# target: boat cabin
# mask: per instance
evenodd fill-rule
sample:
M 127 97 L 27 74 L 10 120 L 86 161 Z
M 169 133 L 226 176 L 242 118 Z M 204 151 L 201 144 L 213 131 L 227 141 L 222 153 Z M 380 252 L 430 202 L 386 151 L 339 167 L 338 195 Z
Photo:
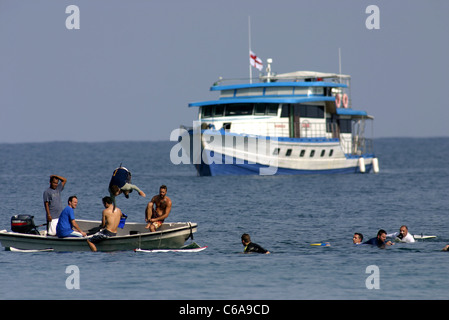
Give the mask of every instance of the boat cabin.
M 284 74 L 261 76 L 262 82 L 245 84 L 221 85 L 222 80 L 212 86 L 209 90 L 220 92 L 218 100 L 191 103 L 188 107 L 199 107 L 198 117 L 203 129 L 224 130 L 229 133 L 238 134 L 276 137 L 284 140 L 301 141 L 340 141 L 346 154 L 362 154 L 368 152 L 371 144 L 365 137 L 366 121 L 372 119 L 366 112 L 352 109 L 350 95 L 350 76 L 335 74 L 305 71 Z

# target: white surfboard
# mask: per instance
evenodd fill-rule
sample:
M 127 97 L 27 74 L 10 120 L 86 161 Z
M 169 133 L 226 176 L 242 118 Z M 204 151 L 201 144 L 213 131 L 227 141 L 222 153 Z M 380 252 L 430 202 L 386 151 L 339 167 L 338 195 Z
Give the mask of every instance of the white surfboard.
M 51 248 L 45 249 L 20 249 L 12 247 L 9 247 L 9 250 L 13 252 L 24 252 L 28 253 L 41 252 L 50 252 L 55 250 Z
M 420 234 L 422 235 L 413 235 L 414 239 L 423 239 L 421 240 L 428 239 L 433 239 L 438 237 L 434 235 L 424 235 Z
M 181 249 L 183 248 L 177 249 L 154 249 L 150 250 L 140 249 L 138 248 L 133 251 L 138 252 L 150 253 L 169 252 L 199 252 L 204 250 L 208 247 L 206 246 L 202 246 L 204 247 L 193 248 L 189 248 Z

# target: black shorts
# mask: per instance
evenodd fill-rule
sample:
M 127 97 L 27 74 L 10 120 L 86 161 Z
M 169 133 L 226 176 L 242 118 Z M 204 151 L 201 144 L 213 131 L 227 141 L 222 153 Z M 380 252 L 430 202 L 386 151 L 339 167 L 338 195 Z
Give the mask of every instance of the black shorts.
M 97 243 L 112 237 L 116 236 L 116 233 L 113 233 L 109 231 L 107 229 L 103 229 L 95 234 L 88 240 L 93 243 Z

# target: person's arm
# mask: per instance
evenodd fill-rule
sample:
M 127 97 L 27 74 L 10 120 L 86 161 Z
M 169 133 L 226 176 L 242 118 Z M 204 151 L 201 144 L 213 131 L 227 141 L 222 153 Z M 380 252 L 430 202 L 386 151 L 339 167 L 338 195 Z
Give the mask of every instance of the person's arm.
M 87 234 L 83 231 L 82 231 L 78 225 L 75 220 L 73 220 L 71 221 L 73 228 L 74 228 L 83 235 L 84 238 Z
M 394 238 L 398 236 L 399 234 L 399 232 L 393 232 L 395 233 L 386 234 L 386 237 L 390 238 Z
M 67 181 L 67 179 L 61 176 L 55 175 L 50 176 L 53 177 L 54 177 L 61 181 L 62 187 L 63 189 Z
M 146 194 L 139 188 L 135 185 L 128 183 L 127 183 L 120 189 L 123 191 L 129 191 L 136 190 L 140 196 L 145 197 L 146 197 Z
M 103 210 L 102 215 L 102 222 L 100 226 L 101 228 L 105 228 L 106 226 L 106 216 L 105 212 L 106 210 L 107 209 Z M 115 208 L 112 209 L 115 210 Z
M 51 213 L 50 215 L 49 203 L 50 202 L 46 201 L 45 200 L 44 205 L 46 213 L 46 216 L 47 222 L 51 222 L 52 220 Z

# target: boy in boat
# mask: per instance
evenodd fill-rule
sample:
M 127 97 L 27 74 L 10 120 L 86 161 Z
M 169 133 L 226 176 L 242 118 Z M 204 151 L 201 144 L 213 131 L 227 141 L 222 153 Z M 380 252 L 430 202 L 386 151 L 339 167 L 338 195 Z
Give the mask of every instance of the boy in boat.
M 122 193 L 123 193 L 126 198 L 129 198 L 129 194 L 135 189 L 141 197 L 146 197 L 145 193 L 141 190 L 135 185 L 131 184 L 131 172 L 124 167 L 120 167 L 115 170 L 111 178 L 108 189 L 114 206 L 116 206 L 115 197 Z
M 161 185 L 159 190 L 159 194 L 154 196 L 148 204 L 145 211 L 145 221 L 147 222 L 147 226 L 145 228 L 149 229 L 153 232 L 160 227 L 168 216 L 171 210 L 172 202 L 170 198 L 166 196 L 167 192 L 167 188 L 165 185 Z
M 241 236 L 241 240 L 244 247 L 244 253 L 252 253 L 252 252 L 265 254 L 269 254 L 270 252 L 259 245 L 255 243 L 251 242 L 251 240 L 250 235 L 245 233 Z
M 46 214 L 47 228 L 47 234 L 52 236 L 56 235 L 56 228 L 58 223 L 58 219 L 63 209 L 61 199 L 61 194 L 67 181 L 67 179 L 61 176 L 55 175 L 50 175 L 50 186 L 44 191 L 43 196 L 44 206 Z M 61 181 L 61 183 L 58 182 Z
M 102 213 L 102 223 L 99 228 L 104 228 L 93 235 L 87 242 L 91 250 L 95 252 L 97 249 L 95 244 L 100 242 L 111 237 L 116 236 L 119 223 L 122 216 L 122 213 L 120 209 L 116 207 L 114 208 L 111 197 L 103 197 L 102 201 L 105 208 Z

